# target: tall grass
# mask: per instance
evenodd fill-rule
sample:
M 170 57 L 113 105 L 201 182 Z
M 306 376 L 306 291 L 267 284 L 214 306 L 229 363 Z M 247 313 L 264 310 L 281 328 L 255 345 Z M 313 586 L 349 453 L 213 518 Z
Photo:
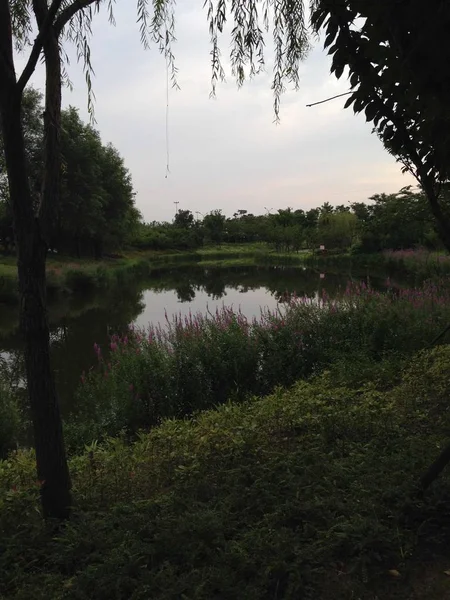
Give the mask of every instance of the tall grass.
M 326 369 L 345 375 L 355 385 L 361 384 L 382 366 L 379 376 L 387 369 L 394 373 L 403 359 L 426 346 L 450 321 L 450 287 L 443 282 L 429 282 L 421 287 L 380 293 L 363 284 L 349 284 L 341 300 L 329 299 L 325 293 L 314 301 L 293 296 L 286 306 L 275 311 L 263 310 L 259 318 L 249 320 L 243 314 L 224 307 L 213 314 L 168 317 L 164 326 L 150 326 L 147 330 L 131 329 L 124 337 L 112 336 L 109 348 L 94 347 L 98 358 L 97 367 L 82 376 L 77 394 L 79 413 L 69 428 L 70 443 L 80 443 L 125 429 L 129 432 L 152 427 L 167 417 L 184 417 L 231 400 L 241 401 L 251 395 L 264 396 L 279 386 L 287 386 Z

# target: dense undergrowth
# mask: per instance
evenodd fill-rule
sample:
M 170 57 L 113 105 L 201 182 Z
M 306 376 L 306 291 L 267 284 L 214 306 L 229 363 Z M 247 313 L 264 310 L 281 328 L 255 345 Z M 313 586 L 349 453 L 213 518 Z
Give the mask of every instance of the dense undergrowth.
M 332 599 L 419 598 L 435 600 L 448 597 L 448 576 L 441 572 L 422 596 L 410 595 L 409 573 L 418 569 L 417 561 L 426 548 L 442 549 L 449 540 L 450 484 L 448 473 L 438 479 L 424 501 L 417 496 L 417 479 L 449 439 L 450 345 L 417 355 L 403 373 L 380 386 L 377 378 L 358 384 L 344 367 L 341 385 L 330 372 L 263 398 L 236 404 L 228 403 L 188 420 L 168 420 L 130 445 L 121 436 L 90 447 L 70 460 L 75 505 L 72 520 L 58 532 L 44 527 L 40 518 L 32 451 L 18 451 L 0 465 L 0 597 L 13 600 L 68 599 L 228 599 L 311 598 Z
M 78 414 L 72 416 L 65 430 L 70 449 L 76 449 L 82 444 L 124 431 L 128 434 L 157 425 L 163 418 L 188 416 L 199 410 L 209 409 L 230 400 L 241 401 L 250 396 L 263 396 L 272 392 L 277 386 L 287 386 L 327 369 L 332 369 L 336 383 L 346 383 L 348 377 L 356 384 L 375 378 L 391 382 L 408 358 L 431 342 L 450 321 L 450 289 L 445 281 L 427 283 L 419 288 L 397 290 L 381 293 L 363 285 L 350 285 L 340 299 L 330 299 L 324 294 L 316 301 L 294 297 L 277 311 L 264 311 L 259 319 L 249 320 L 243 315 L 225 307 L 213 314 L 176 317 L 163 327 L 152 327 L 145 331 L 132 330 L 124 337 L 114 336 L 109 348 L 94 347 L 98 357 L 98 366 L 82 376 L 77 395 Z

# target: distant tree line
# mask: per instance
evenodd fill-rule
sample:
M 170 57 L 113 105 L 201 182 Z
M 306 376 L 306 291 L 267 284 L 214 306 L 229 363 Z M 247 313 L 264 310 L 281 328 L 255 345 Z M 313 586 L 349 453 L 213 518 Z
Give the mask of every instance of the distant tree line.
M 187 250 L 210 244 L 232 243 L 237 244 L 264 242 L 281 252 L 295 252 L 305 248 L 317 248 L 323 245 L 326 250 L 349 251 L 356 253 L 371 253 L 391 249 L 404 249 L 418 246 L 439 250 L 442 246 L 425 194 L 421 191 L 414 191 L 410 185 L 393 194 L 377 194 L 371 197 L 368 202 L 358 202 L 334 207 L 327 201 L 320 207 L 307 210 L 287 208 L 272 214 L 255 215 L 243 210 L 237 211 L 231 218 L 227 218 L 218 209 L 197 220 L 190 210 L 179 210 L 172 223 L 164 222 L 140 223 L 133 244 L 141 249 L 162 250 L 176 249 Z
M 419 246 L 435 249 L 443 247 L 425 193 L 407 186 L 395 194 L 376 194 L 366 202 L 357 202 L 333 207 L 328 201 L 319 207 L 307 210 L 288 208 L 279 210 L 273 214 L 255 215 L 242 208 L 229 219 L 218 209 L 200 217 L 187 209 L 177 211 L 174 221 L 144 223 L 135 205 L 133 188 L 130 174 L 117 150 L 111 144 L 103 145 L 98 132 L 90 125 L 82 123 L 76 108 L 70 107 L 62 112 L 61 144 L 62 154 L 61 193 L 55 205 L 47 207 L 42 220 L 49 249 L 69 255 L 100 257 L 105 253 L 113 253 L 127 246 L 145 250 L 191 250 L 209 244 L 240 244 L 264 242 L 280 252 L 297 252 L 302 249 L 323 247 L 331 251 L 350 251 L 354 253 L 368 253 Z M 42 98 L 39 91 L 29 87 L 24 96 L 23 121 L 31 188 L 36 206 L 40 202 L 43 162 L 43 115 Z M 14 236 L 2 147 L 2 140 L 0 135 L 0 244 L 7 253 L 14 250 Z M 447 205 L 449 201 L 443 196 L 442 203 Z
M 43 223 L 45 238 L 50 249 L 71 255 L 101 257 L 104 253 L 117 251 L 135 235 L 141 215 L 134 205 L 134 193 L 130 174 L 117 150 L 111 144 L 103 145 L 98 132 L 91 126 L 83 123 L 76 108 L 70 107 L 61 113 L 61 140 L 62 158 L 61 191 L 56 205 L 46 207 Z M 23 118 L 30 182 L 34 202 L 38 205 L 40 201 L 43 166 L 43 110 L 41 93 L 31 87 L 24 94 Z M 12 251 L 14 242 L 12 214 L 10 208 L 1 137 L 0 138 L 0 243 L 7 252 Z

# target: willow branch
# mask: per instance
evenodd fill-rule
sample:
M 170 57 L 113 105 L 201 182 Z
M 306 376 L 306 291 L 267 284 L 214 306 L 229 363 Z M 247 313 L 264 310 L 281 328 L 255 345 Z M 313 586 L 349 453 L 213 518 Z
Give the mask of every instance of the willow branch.
M 55 32 L 58 37 L 69 20 L 79 11 L 82 11 L 90 5 L 99 1 L 97 0 L 76 0 L 64 9 L 59 15 L 55 22 Z

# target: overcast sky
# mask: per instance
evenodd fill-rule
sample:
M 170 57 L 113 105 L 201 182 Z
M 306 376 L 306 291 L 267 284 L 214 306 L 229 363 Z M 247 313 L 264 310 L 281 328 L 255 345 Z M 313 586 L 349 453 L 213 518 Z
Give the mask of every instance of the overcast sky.
M 169 90 L 169 148 L 170 172 L 166 179 L 166 74 L 165 61 L 155 48 L 147 52 L 140 45 L 135 3 L 128 0 L 117 0 L 115 11 L 117 26 L 111 27 L 103 11 L 95 17 L 91 47 L 94 70 L 95 114 L 103 142 L 112 142 L 122 155 L 131 173 L 137 196 L 137 205 L 146 220 L 172 220 L 175 210 L 174 201 L 180 202 L 177 207 L 203 213 L 219 208 L 229 216 L 240 208 L 256 214 L 289 206 L 306 209 L 317 206 L 326 201 L 337 204 L 366 200 L 375 193 L 398 191 L 402 186 L 415 183 L 385 150 L 363 117 L 343 108 L 346 97 L 312 108 L 305 105 L 347 91 L 346 79 L 339 81 L 329 74 L 330 60 L 319 46 L 315 48 L 301 67 L 301 89 L 285 93 L 282 101 L 280 126 L 274 124 L 270 72 L 238 90 L 228 70 L 227 84 L 220 84 L 216 100 L 210 100 L 210 67 L 208 26 L 202 0 L 183 0 L 176 7 L 176 60 L 180 90 Z M 69 49 L 72 59 L 69 72 L 74 89 L 63 91 L 63 104 L 77 106 L 83 119 L 88 120 L 86 88 L 81 67 L 77 64 L 74 53 Z M 40 69 L 33 79 L 34 85 L 43 89 L 43 75 Z M 228 44 L 225 38 L 222 46 L 225 60 Z

